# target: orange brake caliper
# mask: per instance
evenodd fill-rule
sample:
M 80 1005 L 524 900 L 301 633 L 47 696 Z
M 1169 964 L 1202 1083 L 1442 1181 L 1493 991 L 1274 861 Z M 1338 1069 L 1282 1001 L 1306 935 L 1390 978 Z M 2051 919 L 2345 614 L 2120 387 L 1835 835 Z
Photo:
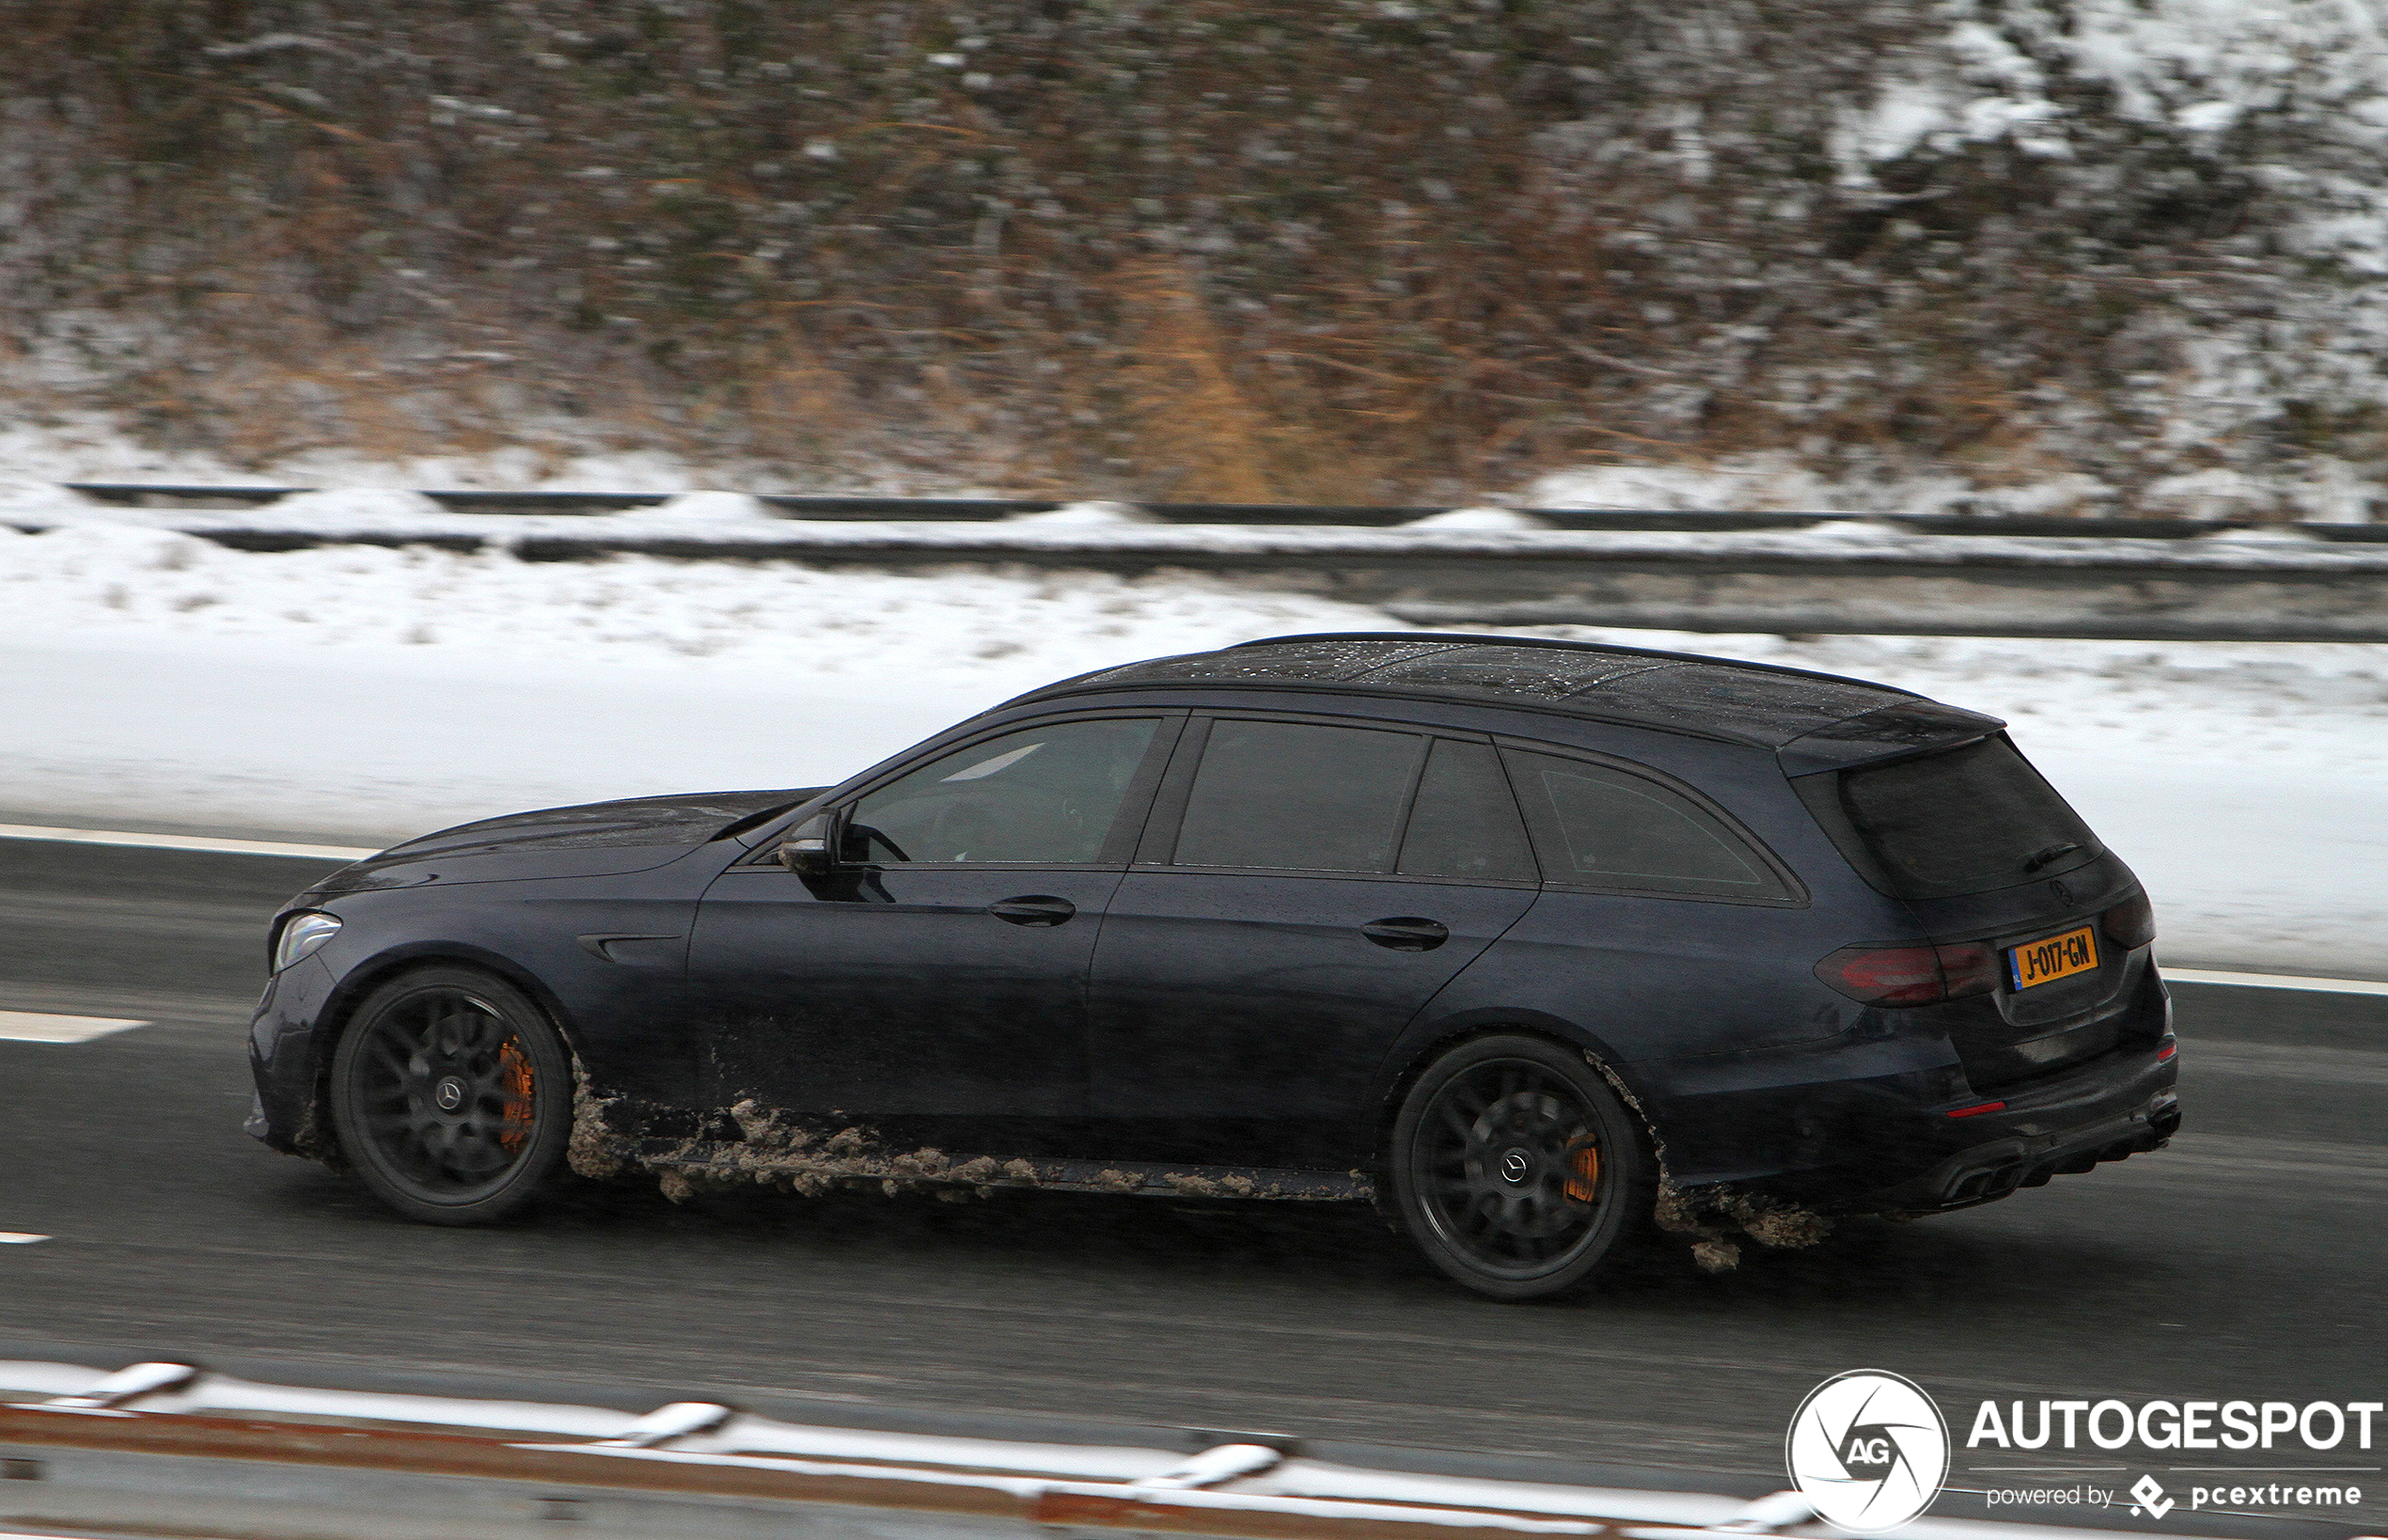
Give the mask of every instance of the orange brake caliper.
M 1600 1171 L 1599 1150 L 1595 1144 L 1587 1142 L 1577 1146 L 1569 1152 L 1568 1177 L 1564 1186 L 1565 1196 L 1578 1202 L 1590 1202 L 1596 1199 Z
M 532 1066 L 517 1042 L 510 1039 L 499 1051 L 499 1072 L 504 1090 L 503 1124 L 498 1138 L 502 1147 L 511 1152 L 519 1151 L 530 1137 L 534 1112 Z

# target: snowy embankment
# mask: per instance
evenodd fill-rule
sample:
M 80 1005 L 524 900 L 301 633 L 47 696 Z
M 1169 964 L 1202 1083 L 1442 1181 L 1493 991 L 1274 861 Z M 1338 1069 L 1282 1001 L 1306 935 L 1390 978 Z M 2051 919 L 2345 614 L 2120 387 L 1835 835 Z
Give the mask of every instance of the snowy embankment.
M 778 563 L 526 563 L 505 554 L 343 546 L 262 556 L 123 523 L 99 521 L 32 537 L 0 530 L 0 817 L 12 822 L 253 831 L 364 843 L 524 806 L 678 790 L 808 784 L 835 779 L 967 713 L 1064 673 L 1265 635 L 1397 624 L 1359 606 L 1200 579 L 1035 578 L 984 573 L 829 574 Z M 1878 679 L 2008 716 L 2019 741 L 2149 882 L 2175 963 L 2388 976 L 2388 903 L 2376 879 L 2388 866 L 2388 648 L 2349 645 L 2155 644 L 1846 637 L 1816 640 L 1615 632 L 1608 639 L 1756 658 Z

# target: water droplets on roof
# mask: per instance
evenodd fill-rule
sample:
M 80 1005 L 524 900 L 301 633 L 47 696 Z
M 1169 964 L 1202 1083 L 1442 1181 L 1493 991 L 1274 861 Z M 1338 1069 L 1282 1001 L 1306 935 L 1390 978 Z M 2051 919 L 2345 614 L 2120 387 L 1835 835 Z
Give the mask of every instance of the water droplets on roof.
M 1918 699 L 1894 688 L 1733 664 L 1592 648 L 1539 647 L 1427 637 L 1305 638 L 1129 664 L 1073 682 L 1071 687 L 1178 683 L 1349 684 L 1359 688 L 1409 690 L 1450 698 L 1544 702 L 1608 719 L 1733 733 L 1775 745 L 1862 714 Z
M 1723 715 L 1743 729 L 1763 727 L 1785 739 L 1810 731 L 1820 726 L 1913 699 L 1909 694 L 1881 687 L 1766 672 L 1722 665 L 1682 664 L 1638 672 L 1599 692 L 1603 710 L 1626 709 L 1641 719 L 1673 719 L 1689 726 L 1715 722 Z
M 1563 699 L 1632 674 L 1667 667 L 1665 661 L 1599 652 L 1525 647 L 1457 646 L 1430 654 L 1391 661 L 1345 677 L 1348 682 L 1438 689 L 1457 689 Z
M 1296 642 L 1242 647 L 1133 664 L 1093 675 L 1083 683 L 1142 683 L 1250 680 L 1337 682 L 1375 668 L 1420 655 L 1460 650 L 1451 641 L 1390 642 L 1379 638 Z

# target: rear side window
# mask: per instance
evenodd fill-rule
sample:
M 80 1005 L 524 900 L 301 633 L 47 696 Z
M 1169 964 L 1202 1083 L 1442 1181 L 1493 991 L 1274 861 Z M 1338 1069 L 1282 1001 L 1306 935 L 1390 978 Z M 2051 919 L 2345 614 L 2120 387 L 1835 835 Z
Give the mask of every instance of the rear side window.
M 1782 901 L 1794 897 L 1770 862 L 1719 819 L 1679 794 L 1646 778 L 1586 762 L 1512 750 L 1506 752 L 1547 881 L 1574 886 L 1682 895 Z
M 1294 723 L 1222 719 L 1215 721 L 1189 794 L 1173 858 L 1179 865 L 1384 873 L 1390 870 L 1403 812 L 1428 740 L 1405 732 Z
M 1471 878 L 1490 882 L 1534 882 L 1538 876 L 1510 787 L 1492 747 L 1484 744 L 1439 739 L 1434 743 L 1405 835 L 1398 870 L 1402 875 Z
M 2084 823 L 2006 740 L 1993 737 L 1954 749 L 1840 773 L 1841 807 L 1884 872 L 1907 898 L 1936 898 L 1992 890 L 2072 870 L 2098 857 L 2103 848 Z

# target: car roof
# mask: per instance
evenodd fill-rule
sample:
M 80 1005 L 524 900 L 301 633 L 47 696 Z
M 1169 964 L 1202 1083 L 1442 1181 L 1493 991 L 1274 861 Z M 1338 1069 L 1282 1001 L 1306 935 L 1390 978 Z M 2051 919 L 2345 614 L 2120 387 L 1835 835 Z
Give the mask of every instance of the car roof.
M 1265 638 L 1218 650 L 1148 660 L 1075 677 L 1020 697 L 1012 705 L 1131 686 L 1186 686 L 1422 697 L 1522 707 L 1774 746 L 1870 713 L 1924 699 L 1913 692 L 1867 681 L 1721 657 L 1547 638 L 1407 632 L 1312 634 Z

